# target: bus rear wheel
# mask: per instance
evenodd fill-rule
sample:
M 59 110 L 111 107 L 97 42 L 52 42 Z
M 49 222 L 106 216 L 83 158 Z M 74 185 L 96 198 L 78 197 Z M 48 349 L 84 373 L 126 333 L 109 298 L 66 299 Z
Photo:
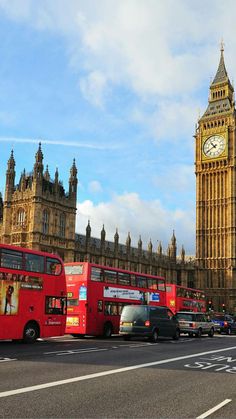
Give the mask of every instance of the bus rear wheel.
M 111 323 L 109 322 L 105 323 L 104 326 L 103 337 L 108 338 L 110 338 L 113 332 L 113 327 Z
M 38 339 L 39 335 L 39 328 L 37 324 L 33 322 L 28 322 L 30 323 L 27 323 L 24 329 L 23 338 L 23 342 L 26 343 L 33 343 Z

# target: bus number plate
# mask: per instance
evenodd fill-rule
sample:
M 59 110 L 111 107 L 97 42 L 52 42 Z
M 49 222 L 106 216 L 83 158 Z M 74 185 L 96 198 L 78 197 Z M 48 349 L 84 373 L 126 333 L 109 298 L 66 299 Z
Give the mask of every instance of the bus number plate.
M 79 326 L 79 318 L 77 317 L 67 317 L 66 325 L 69 326 Z

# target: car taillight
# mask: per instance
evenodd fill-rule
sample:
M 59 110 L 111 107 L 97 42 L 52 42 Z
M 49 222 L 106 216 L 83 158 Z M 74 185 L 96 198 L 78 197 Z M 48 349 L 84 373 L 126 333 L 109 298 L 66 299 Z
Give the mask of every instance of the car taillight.
M 145 326 L 149 327 L 150 325 L 150 321 L 148 320 L 146 321 L 145 322 Z
M 224 321 L 224 326 L 227 327 L 228 326 L 228 322 L 226 321 Z
M 196 326 L 194 322 L 190 323 L 189 324 L 190 327 L 195 327 Z

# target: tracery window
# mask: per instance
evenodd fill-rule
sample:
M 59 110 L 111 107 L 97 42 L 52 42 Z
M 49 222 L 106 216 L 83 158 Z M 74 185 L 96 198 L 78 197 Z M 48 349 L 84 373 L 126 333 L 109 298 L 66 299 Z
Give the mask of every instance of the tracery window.
M 64 213 L 61 213 L 59 219 L 59 236 L 61 237 L 65 237 L 65 230 L 66 218 Z
M 49 211 L 45 209 L 43 211 L 42 226 L 42 230 L 43 234 L 48 234 L 49 230 Z
M 21 208 L 18 210 L 17 217 L 17 225 L 23 226 L 25 223 L 26 216 L 25 211 L 23 208 Z

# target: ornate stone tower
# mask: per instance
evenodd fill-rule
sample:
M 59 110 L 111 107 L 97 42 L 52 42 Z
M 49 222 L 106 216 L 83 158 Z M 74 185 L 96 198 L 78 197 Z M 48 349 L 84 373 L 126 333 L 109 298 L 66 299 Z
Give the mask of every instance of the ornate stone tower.
M 51 180 L 48 168 L 44 172 L 43 159 L 41 143 L 35 156 L 35 162 L 32 174 L 26 174 L 25 169 L 22 173 L 19 184 L 15 186 L 15 162 L 12 151 L 8 164 L 6 175 L 6 183 L 3 213 L 2 228 L 0 232 L 0 238 L 2 242 L 45 251 L 58 253 L 65 261 L 73 261 L 75 248 L 75 229 L 77 186 L 77 169 L 74 160 L 70 170 L 69 187 L 69 192 L 66 194 L 59 178 L 58 170 L 56 168 L 55 179 Z
M 209 297 L 213 302 L 214 309 L 219 310 L 225 303 L 227 310 L 236 310 L 236 140 L 234 90 L 227 74 L 224 61 L 224 50 L 222 45 L 219 65 L 214 79 L 210 86 L 209 103 L 204 115 L 199 119 L 195 137 L 196 141 L 195 167 L 196 173 L 196 257 L 199 268 L 198 281 L 198 286 L 205 289 Z

